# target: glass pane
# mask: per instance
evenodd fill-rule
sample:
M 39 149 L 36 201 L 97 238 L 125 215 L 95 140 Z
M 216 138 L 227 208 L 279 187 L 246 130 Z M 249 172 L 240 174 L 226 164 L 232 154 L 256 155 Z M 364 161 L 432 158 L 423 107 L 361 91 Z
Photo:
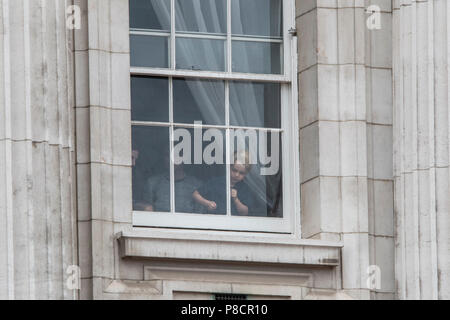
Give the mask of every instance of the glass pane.
M 252 129 L 246 130 L 241 129 L 239 130 L 230 130 L 231 152 L 230 178 L 231 188 L 235 190 L 232 195 L 231 203 L 232 209 L 232 215 L 271 217 L 283 217 L 282 200 L 281 135 L 277 132 L 269 133 L 265 131 Z
M 227 209 L 226 192 L 226 179 L 225 150 L 225 134 L 223 130 L 213 129 L 196 129 L 174 128 L 174 155 L 175 177 L 178 182 L 175 184 L 176 211 L 184 213 L 215 214 L 226 214 Z
M 176 65 L 176 69 L 200 70 L 221 71 L 225 71 L 225 41 L 221 40 L 200 39 L 188 38 L 182 38 L 178 37 L 176 40 L 176 51 L 177 49 Z
M 255 73 L 266 74 L 281 74 L 281 44 L 279 43 L 258 42 L 242 41 L 233 41 L 232 45 L 233 65 L 233 72 Z
M 130 0 L 130 27 L 132 28 L 143 29 L 170 30 L 170 0 Z
M 197 121 L 204 124 L 225 125 L 225 86 L 223 81 L 194 80 L 180 79 L 174 79 L 173 83 L 174 89 L 174 122 L 192 124 Z
M 133 210 L 140 211 L 170 212 L 170 172 L 169 129 L 164 127 L 141 127 L 135 126 L 132 128 L 133 162 Z
M 167 68 L 169 65 L 168 41 L 168 37 L 158 36 L 134 35 L 130 35 L 131 64 L 131 66 L 138 67 L 154 67 Z
M 144 121 L 165 122 L 169 122 L 169 82 L 167 78 L 144 77 L 132 76 L 131 79 L 131 107 L 132 120 L 137 121 Z
M 176 31 L 210 33 L 220 33 L 224 34 L 227 30 L 226 25 L 226 0 L 176 0 Z
M 269 128 L 281 128 L 280 84 L 266 83 L 238 82 L 230 82 L 230 124 L 236 126 L 260 127 Z
M 259 36 L 282 37 L 282 0 L 232 0 L 232 11 L 231 15 L 232 19 L 232 33 L 235 35 L 250 35 Z

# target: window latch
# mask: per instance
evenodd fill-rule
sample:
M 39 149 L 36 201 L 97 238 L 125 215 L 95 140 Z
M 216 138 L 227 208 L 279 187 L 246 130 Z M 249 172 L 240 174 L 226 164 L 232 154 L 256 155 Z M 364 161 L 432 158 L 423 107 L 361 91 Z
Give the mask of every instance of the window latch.
M 297 36 L 297 29 L 292 27 L 292 29 L 291 27 L 288 31 L 290 35 L 294 37 Z

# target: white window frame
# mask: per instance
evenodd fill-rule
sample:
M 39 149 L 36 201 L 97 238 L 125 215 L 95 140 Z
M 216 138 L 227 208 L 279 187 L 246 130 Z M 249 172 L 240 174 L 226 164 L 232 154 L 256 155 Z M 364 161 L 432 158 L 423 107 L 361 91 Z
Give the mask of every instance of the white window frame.
M 226 72 L 179 70 L 175 69 L 175 10 L 171 9 L 171 28 L 169 50 L 169 68 L 130 67 L 130 76 L 161 76 L 169 78 L 188 78 L 221 80 L 225 81 L 226 111 L 226 117 L 228 122 L 229 103 L 228 98 L 229 84 L 227 80 L 234 81 L 275 82 L 281 84 L 281 129 L 264 129 L 270 131 L 278 131 L 283 133 L 282 146 L 283 218 L 243 216 L 231 216 L 229 208 L 226 216 L 218 215 L 133 211 L 133 227 L 152 227 L 233 231 L 261 232 L 287 234 L 300 234 L 300 200 L 298 117 L 297 88 L 297 39 L 291 35 L 290 29 L 295 27 L 295 0 L 283 0 L 283 32 L 282 59 L 284 74 L 277 75 L 265 74 L 255 74 L 231 72 L 232 63 L 231 40 L 231 0 L 227 0 L 227 24 L 228 30 L 226 38 L 227 50 Z M 170 106 L 169 121 L 163 123 L 131 121 L 132 125 L 164 126 L 170 128 L 170 139 L 173 134 L 173 128 L 179 125 L 173 122 L 173 101 L 169 101 Z M 174 208 L 174 186 L 171 182 L 171 207 Z M 205 127 L 215 127 L 221 129 L 234 127 L 228 123 L 224 126 L 205 125 Z M 174 169 L 171 165 L 170 179 L 174 181 Z M 130 34 L 144 34 L 139 30 L 130 30 Z M 172 98 L 172 81 L 169 81 L 169 93 Z M 175 7 L 175 0 L 171 0 L 171 8 Z M 229 158 L 229 147 L 227 142 L 227 158 Z M 186 124 L 181 125 L 185 128 L 190 126 Z M 230 191 L 227 187 L 228 199 Z M 153 34 L 152 31 L 145 34 Z M 173 143 L 169 148 L 173 149 Z

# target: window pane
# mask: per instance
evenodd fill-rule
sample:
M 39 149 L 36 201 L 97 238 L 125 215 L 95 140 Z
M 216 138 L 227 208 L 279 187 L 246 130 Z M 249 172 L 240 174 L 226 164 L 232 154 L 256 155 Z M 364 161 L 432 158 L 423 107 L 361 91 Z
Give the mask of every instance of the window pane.
M 170 212 L 170 184 L 169 129 L 164 127 L 142 127 L 134 126 L 132 131 L 133 147 L 133 204 L 134 210 L 140 211 Z
M 225 41 L 221 40 L 200 39 L 186 38 L 182 38 L 178 37 L 176 41 L 176 51 L 177 49 L 176 65 L 177 69 L 200 70 L 221 71 L 225 71 Z
M 281 123 L 280 88 L 280 84 L 264 83 L 240 82 L 230 82 L 230 124 L 236 126 L 262 127 L 267 128 L 281 128 Z
M 131 66 L 138 67 L 154 67 L 167 68 L 169 64 L 168 42 L 168 37 L 158 36 L 134 35 L 130 35 L 131 61 Z
M 174 128 L 174 149 L 175 177 L 177 181 L 175 185 L 176 211 L 184 213 L 217 214 L 226 214 L 227 209 L 226 192 L 225 138 L 225 134 L 223 130 L 213 129 L 196 129 Z
M 241 130 L 230 130 L 231 151 L 230 180 L 232 188 L 236 190 L 238 202 L 246 204 L 246 211 L 242 211 L 242 207 L 232 212 L 232 215 L 243 215 L 269 217 L 283 217 L 282 200 L 282 183 L 281 134 L 277 132 L 268 132 L 260 130 Z M 231 204 L 237 201 L 232 199 Z
M 281 44 L 277 43 L 242 41 L 233 41 L 232 48 L 233 71 L 236 72 L 270 74 L 281 74 Z
M 180 123 L 187 123 L 192 124 L 196 121 L 204 124 L 225 125 L 225 86 L 223 81 L 196 80 L 178 79 L 174 79 L 173 83 L 174 89 L 174 121 Z
M 130 24 L 131 28 L 143 29 L 170 30 L 170 0 L 130 0 Z
M 210 33 L 226 33 L 226 0 L 176 0 L 176 31 Z
M 144 77 L 132 76 L 131 79 L 131 106 L 132 120 L 137 121 L 144 121 L 165 122 L 169 122 L 169 82 L 167 78 Z
M 282 37 L 282 0 L 232 0 L 232 33 L 236 35 L 250 35 L 259 36 Z

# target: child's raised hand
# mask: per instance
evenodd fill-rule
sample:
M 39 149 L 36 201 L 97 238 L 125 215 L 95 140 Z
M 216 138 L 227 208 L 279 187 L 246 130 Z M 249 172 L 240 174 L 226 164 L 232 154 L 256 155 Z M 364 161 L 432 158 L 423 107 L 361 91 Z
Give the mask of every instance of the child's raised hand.
M 208 210 L 212 211 L 217 209 L 217 204 L 213 201 L 209 201 L 207 206 Z
M 237 195 L 238 193 L 236 189 L 232 188 L 231 191 L 231 196 L 233 199 L 237 198 Z

